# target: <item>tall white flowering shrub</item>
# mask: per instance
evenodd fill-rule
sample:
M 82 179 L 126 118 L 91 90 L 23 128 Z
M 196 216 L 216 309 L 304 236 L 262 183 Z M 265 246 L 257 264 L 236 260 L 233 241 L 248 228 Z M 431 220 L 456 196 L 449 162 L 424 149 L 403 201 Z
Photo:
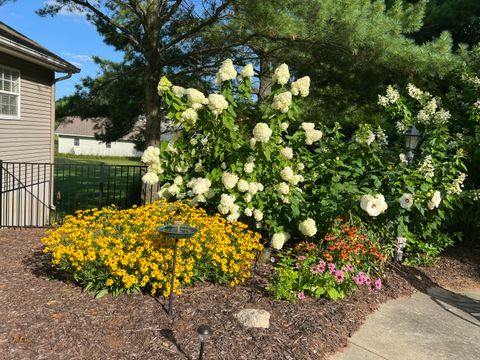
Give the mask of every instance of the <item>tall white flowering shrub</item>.
M 430 252 L 428 241 L 438 235 L 433 232 L 439 225 L 450 202 L 461 187 L 462 152 L 459 148 L 453 151 L 443 148 L 449 136 L 446 126 L 450 114 L 439 106 L 439 102 L 423 92 L 409 88 L 410 102 L 416 102 L 418 110 L 415 114 L 395 89 L 389 86 L 386 96 L 379 97 L 379 101 L 393 120 L 400 119 L 396 125 L 400 135 L 413 122 L 423 131 L 422 146 L 411 167 L 407 167 L 403 147 L 391 142 L 383 129 L 364 124 L 351 137 L 346 138 L 338 124 L 330 129 L 319 123 L 302 122 L 298 115 L 299 100 L 309 94 L 310 78 L 292 79 L 287 65 L 283 64 L 275 70 L 273 88 L 268 98 L 261 105 L 252 98 L 251 78 L 254 74 L 251 64 L 237 70 L 231 60 L 225 60 L 216 76 L 219 93 L 206 95 L 195 89 L 185 89 L 174 85 L 164 78 L 160 81 L 159 91 L 168 109 L 168 115 L 182 131 L 171 142 L 162 144 L 162 149 L 147 148 L 143 160 L 150 168 L 144 179 L 145 183 L 161 183 L 160 197 L 173 201 L 189 199 L 194 203 L 222 214 L 230 221 L 241 219 L 270 235 L 273 248 L 280 249 L 291 236 L 312 241 L 319 240 L 336 217 L 349 214 L 362 220 L 367 225 L 394 240 L 397 235 L 407 236 L 415 246 L 410 247 L 414 251 Z M 413 225 L 413 219 L 427 218 L 421 226 Z M 404 138 L 400 136 L 395 143 L 402 144 Z

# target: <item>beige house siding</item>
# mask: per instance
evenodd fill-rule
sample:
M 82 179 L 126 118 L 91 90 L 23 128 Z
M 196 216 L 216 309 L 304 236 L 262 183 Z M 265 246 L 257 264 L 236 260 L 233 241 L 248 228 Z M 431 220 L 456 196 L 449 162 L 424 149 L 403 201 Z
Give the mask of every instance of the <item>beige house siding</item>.
M 0 54 L 0 64 L 20 71 L 20 119 L 2 119 L 0 114 L 0 160 L 20 162 L 53 162 L 54 102 L 54 72 L 52 71 L 5 54 Z

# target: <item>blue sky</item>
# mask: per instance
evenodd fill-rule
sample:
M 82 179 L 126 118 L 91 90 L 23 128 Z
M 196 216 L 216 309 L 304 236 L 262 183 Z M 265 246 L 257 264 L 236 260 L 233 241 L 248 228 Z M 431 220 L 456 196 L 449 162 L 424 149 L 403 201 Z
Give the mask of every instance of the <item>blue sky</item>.
M 0 7 L 0 20 L 73 64 L 80 68 L 81 72 L 64 81 L 57 83 L 56 90 L 56 98 L 72 94 L 74 90 L 74 85 L 79 82 L 81 78 L 89 75 L 96 76 L 98 69 L 91 59 L 92 54 L 111 60 L 117 61 L 122 59 L 122 53 L 116 51 L 110 46 L 104 44 L 102 38 L 96 31 L 95 27 L 87 22 L 83 16 L 78 14 L 60 14 L 54 17 L 40 17 L 34 12 L 45 2 L 41 0 L 19 0 L 15 2 L 10 2 Z

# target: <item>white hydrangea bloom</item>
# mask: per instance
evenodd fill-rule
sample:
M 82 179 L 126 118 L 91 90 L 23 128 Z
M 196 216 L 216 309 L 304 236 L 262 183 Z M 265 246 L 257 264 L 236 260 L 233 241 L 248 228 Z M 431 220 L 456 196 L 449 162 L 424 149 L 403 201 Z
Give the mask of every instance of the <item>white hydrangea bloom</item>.
M 462 192 L 463 184 L 466 178 L 466 174 L 465 173 L 461 173 L 452 183 L 448 190 L 448 193 L 459 194 Z
M 255 182 L 250 182 L 248 185 L 248 193 L 253 196 L 254 195 L 258 192 L 261 184 L 259 184 Z
M 307 218 L 307 219 L 300 223 L 298 227 L 299 231 L 304 235 L 308 237 L 312 237 L 317 233 L 317 229 L 316 224 L 314 220 L 310 218 Z
M 290 76 L 288 65 L 284 63 L 275 69 L 273 77 L 273 83 L 277 83 L 281 85 L 285 85 L 289 80 Z
M 237 189 L 241 192 L 247 192 L 248 190 L 249 185 L 247 181 L 243 179 L 240 179 L 237 184 Z
M 414 99 L 418 101 L 420 101 L 424 95 L 422 91 L 413 84 L 409 83 L 407 86 L 407 91 L 409 96 Z
M 240 178 L 236 175 L 228 172 L 223 172 L 222 177 L 222 182 L 225 188 L 228 189 L 232 189 L 236 186 L 239 179 Z
M 188 100 L 194 110 L 197 110 L 203 107 L 203 105 L 207 104 L 208 100 L 202 92 L 193 88 L 189 88 L 185 91 Z
M 386 134 L 385 130 L 379 126 L 378 127 L 376 133 L 373 140 L 377 139 L 377 143 L 380 145 L 384 146 L 388 145 L 388 137 Z
M 252 162 L 248 162 L 244 164 L 244 172 L 247 174 L 251 174 L 253 172 L 255 164 Z
M 434 169 L 435 171 L 433 164 L 432 157 L 431 155 L 427 155 L 420 166 L 419 170 L 425 177 L 429 178 L 433 178 L 434 174 Z
M 450 118 L 451 116 L 450 112 L 443 109 L 440 109 L 440 110 L 436 112 L 434 116 L 437 122 L 441 124 L 446 124 Z
M 320 140 L 323 136 L 323 135 L 322 131 L 314 129 L 312 130 L 307 130 L 305 133 L 305 142 L 307 145 L 311 145 L 315 142 Z
M 167 77 L 163 76 L 162 76 L 158 84 L 157 90 L 159 95 L 161 96 L 168 90 L 169 90 L 172 85 L 172 84 L 168 79 Z
M 397 90 L 395 90 L 390 84 L 387 88 L 387 92 L 386 96 L 383 96 L 379 95 L 378 98 L 378 104 L 384 107 L 391 104 L 396 104 L 400 98 L 400 95 Z
M 254 76 L 254 69 L 252 64 L 248 64 L 244 66 L 244 67 L 240 73 L 240 77 L 243 78 L 250 78 Z
M 222 94 L 210 94 L 208 98 L 208 106 L 214 115 L 219 115 L 225 110 L 228 108 L 228 103 Z
M 176 97 L 181 98 L 186 94 L 186 89 L 180 86 L 174 86 L 173 85 L 172 90 L 173 93 Z
M 284 182 L 282 182 L 277 185 L 277 193 L 280 195 L 286 195 L 290 192 L 290 188 L 288 184 Z
M 292 93 L 288 91 L 275 95 L 271 106 L 272 109 L 280 111 L 282 113 L 286 113 L 288 112 L 292 102 Z
M 237 72 L 234 67 L 233 63 L 231 59 L 226 59 L 222 64 L 216 75 L 216 82 L 219 86 L 222 82 L 226 81 L 233 80 L 237 77 Z
M 400 163 L 403 167 L 404 166 L 408 165 L 408 161 L 406 155 L 402 153 L 400 154 L 399 155 Z
M 401 207 L 405 209 L 412 207 L 413 203 L 413 195 L 408 193 L 405 193 L 400 197 L 399 202 Z
M 258 209 L 255 209 L 253 212 L 254 219 L 257 221 L 261 221 L 262 220 L 264 215 L 262 211 Z
M 294 174 L 294 173 L 291 167 L 289 166 L 288 166 L 281 170 L 280 174 L 282 179 L 288 182 L 289 181 L 293 178 Z
M 236 198 L 232 195 L 226 194 L 222 194 L 221 197 L 220 203 L 218 206 L 218 210 L 221 214 L 225 215 L 231 212 L 232 213 L 238 213 L 239 206 L 235 204 L 235 202 Z
M 441 200 L 441 194 L 438 190 L 434 192 L 432 198 L 428 200 L 427 205 L 428 209 L 431 210 L 432 210 L 439 207 Z
M 282 249 L 283 246 L 287 240 L 285 233 L 281 232 L 280 233 L 276 233 L 272 236 L 271 243 L 271 247 L 274 249 L 278 250 Z
M 187 185 L 191 190 L 193 194 L 197 195 L 201 195 L 205 194 L 210 190 L 211 182 L 209 179 L 203 178 L 195 178 L 191 180 L 190 180 L 188 184 Z
M 298 165 L 297 163 L 297 168 L 299 171 L 303 171 L 305 169 L 305 165 L 303 163 L 299 163 Z
M 292 83 L 291 88 L 291 93 L 295 96 L 300 95 L 301 97 L 305 97 L 309 95 L 310 79 L 308 76 L 306 76 L 299 79 Z
M 248 193 L 243 196 L 244 200 L 246 203 L 250 203 L 252 200 L 252 194 Z
M 159 157 L 160 155 L 160 150 L 158 147 L 150 146 L 143 152 L 141 160 L 143 163 L 150 164 L 159 163 L 160 161 Z
M 196 122 L 198 118 L 198 116 L 197 111 L 191 108 L 189 108 L 183 112 L 181 116 L 184 121 L 191 125 L 194 125 Z
M 258 191 L 262 192 L 264 189 L 264 185 L 262 183 L 258 183 L 258 181 L 256 184 L 258 188 Z
M 251 208 L 246 208 L 244 209 L 244 213 L 247 217 L 251 217 L 253 214 L 253 212 Z
M 147 172 L 152 172 L 158 174 L 163 174 L 164 172 L 164 170 L 160 163 L 160 162 L 156 163 L 151 163 L 148 167 Z
M 296 185 L 301 181 L 303 181 L 303 176 L 299 175 L 293 175 L 288 181 L 290 185 L 294 186 Z
M 147 172 L 144 176 L 143 174 L 142 181 L 146 184 L 151 185 L 155 185 L 159 182 L 159 178 L 157 174 L 152 172 Z
M 272 135 L 272 131 L 266 123 L 257 123 L 254 128 L 253 131 L 253 135 L 256 143 L 257 142 L 267 143 Z
M 174 184 L 172 184 L 172 185 L 168 187 L 168 191 L 170 194 L 174 196 L 179 194 L 180 193 L 180 189 L 178 185 Z
M 176 176 L 174 180 L 174 184 L 178 186 L 182 185 L 183 184 L 183 180 L 182 176 Z
M 379 215 L 385 211 L 388 207 L 388 206 L 382 194 L 378 194 L 374 196 L 366 194 L 362 196 L 360 204 L 361 208 L 367 212 L 370 216 L 375 217 Z
M 289 127 L 289 123 L 287 122 L 282 122 L 280 125 L 280 130 L 283 131 L 287 131 L 288 127 Z
M 301 128 L 305 131 L 309 131 L 314 130 L 315 126 L 315 124 L 311 122 L 302 122 L 301 124 Z
M 285 147 L 280 150 L 280 156 L 285 160 L 291 160 L 293 157 L 293 149 L 290 147 Z
M 230 213 L 227 217 L 227 221 L 232 222 L 236 222 L 240 216 L 241 215 L 237 212 L 234 212 Z
M 251 138 L 249 142 L 250 143 L 250 147 L 253 151 L 255 149 L 257 140 L 255 138 Z

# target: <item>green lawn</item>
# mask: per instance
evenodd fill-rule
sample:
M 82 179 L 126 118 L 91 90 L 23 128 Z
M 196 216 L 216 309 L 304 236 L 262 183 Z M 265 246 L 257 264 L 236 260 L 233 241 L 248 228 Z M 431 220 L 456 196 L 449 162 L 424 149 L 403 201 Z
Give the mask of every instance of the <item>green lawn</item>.
M 56 207 L 55 216 L 58 221 L 68 214 L 72 214 L 77 210 L 98 207 L 100 195 L 100 183 L 103 179 L 102 205 L 106 206 L 114 204 L 122 208 L 127 208 L 140 202 L 141 184 L 140 159 L 110 157 L 80 156 L 61 154 L 56 154 L 55 161 L 54 203 Z M 101 163 L 105 164 L 102 169 Z

